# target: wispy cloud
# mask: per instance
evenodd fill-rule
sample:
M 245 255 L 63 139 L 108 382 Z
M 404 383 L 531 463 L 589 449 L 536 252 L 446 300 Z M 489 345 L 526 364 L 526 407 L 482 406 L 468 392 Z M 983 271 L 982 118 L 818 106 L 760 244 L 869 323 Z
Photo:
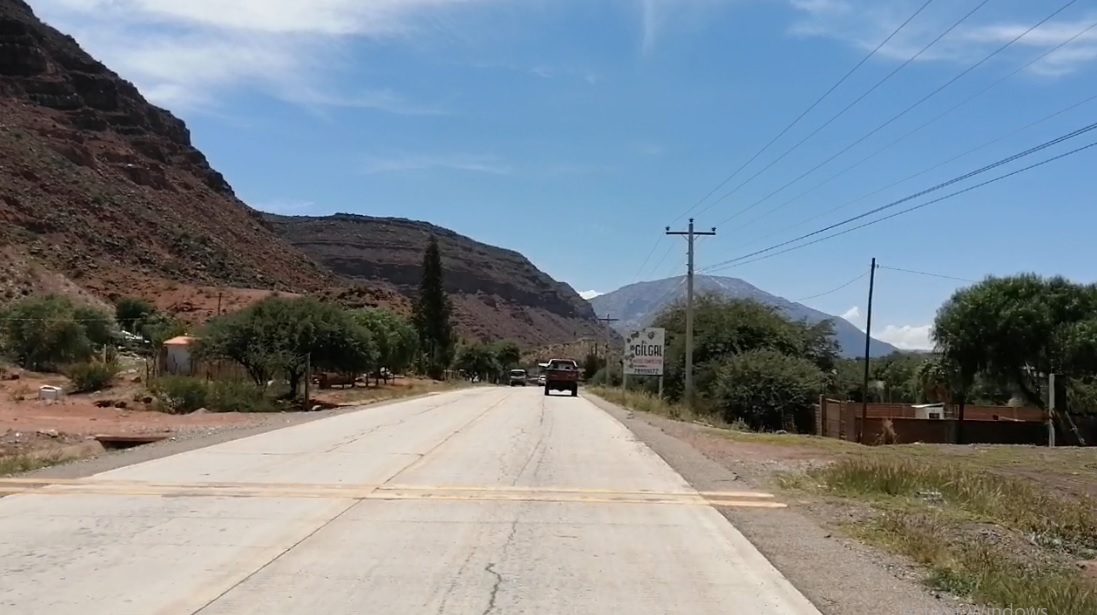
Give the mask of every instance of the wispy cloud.
M 345 88 L 337 77 L 347 64 L 344 52 L 350 43 L 361 40 L 401 43 L 436 35 L 447 26 L 446 16 L 504 0 L 39 0 L 33 4 L 38 16 L 76 38 L 90 52 L 136 84 L 149 99 L 163 106 L 211 109 L 224 97 L 243 90 L 263 92 L 295 104 L 313 107 L 352 107 L 392 113 L 421 115 L 443 112 L 434 106 L 413 103 L 384 87 Z
M 712 10 L 743 1 L 744 0 L 632 0 L 639 9 L 642 37 L 642 49 L 645 54 L 652 51 L 672 19 L 682 17 L 703 19 Z
M 432 170 L 451 170 L 476 173 L 483 173 L 499 175 L 505 175 L 513 172 L 513 168 L 496 156 L 486 155 L 454 154 L 441 156 L 415 155 L 403 155 L 387 157 L 374 157 L 366 159 L 365 170 L 369 174 L 384 173 L 393 173 Z
M 589 300 L 594 298 L 603 294 L 602 292 L 594 290 L 585 290 L 587 291 L 582 291 L 578 293 L 583 299 Z
M 874 48 L 914 12 L 920 0 L 789 0 L 799 16 L 789 30 L 795 36 L 829 38 L 867 51 Z M 977 12 L 917 58 L 921 62 L 973 63 L 1025 32 L 1049 13 L 1053 6 L 1033 2 L 1028 11 L 1008 13 L 986 9 Z M 1097 60 L 1097 29 L 1078 35 L 1097 20 L 1097 12 L 1091 11 L 1086 15 L 1050 20 L 1027 34 L 1011 45 L 1010 53 L 1020 53 L 1025 58 L 1033 58 L 1077 36 L 1074 40 L 1029 67 L 1028 73 L 1055 77 L 1074 73 Z M 908 25 L 877 53 L 880 57 L 906 61 L 973 7 L 970 3 L 951 3 L 936 11 L 928 10 Z
M 881 331 L 873 336 L 882 341 L 889 343 L 902 350 L 932 350 L 934 345 L 930 337 L 933 325 L 888 325 Z

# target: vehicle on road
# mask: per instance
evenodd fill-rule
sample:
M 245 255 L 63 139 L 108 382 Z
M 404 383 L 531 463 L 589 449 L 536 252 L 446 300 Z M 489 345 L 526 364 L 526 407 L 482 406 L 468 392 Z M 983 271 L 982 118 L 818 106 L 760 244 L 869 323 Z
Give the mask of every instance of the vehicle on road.
M 527 372 L 523 369 L 512 369 L 509 373 L 509 386 L 526 386 L 527 382 Z
M 537 383 L 540 387 L 545 385 L 545 376 L 546 375 L 542 374 L 538 376 Z
M 578 393 L 580 370 L 578 363 L 570 359 L 553 359 L 548 364 L 544 373 L 544 395 L 549 395 L 551 391 L 570 391 L 572 397 L 576 397 Z

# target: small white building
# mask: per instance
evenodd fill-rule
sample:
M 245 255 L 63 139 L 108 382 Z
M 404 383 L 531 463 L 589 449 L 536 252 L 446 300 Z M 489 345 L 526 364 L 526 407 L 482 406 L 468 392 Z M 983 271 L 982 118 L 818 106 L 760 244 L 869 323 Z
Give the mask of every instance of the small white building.
M 183 335 L 166 340 L 163 344 L 161 373 L 167 374 L 188 375 L 192 373 L 195 367 L 191 354 L 191 346 L 198 338 Z

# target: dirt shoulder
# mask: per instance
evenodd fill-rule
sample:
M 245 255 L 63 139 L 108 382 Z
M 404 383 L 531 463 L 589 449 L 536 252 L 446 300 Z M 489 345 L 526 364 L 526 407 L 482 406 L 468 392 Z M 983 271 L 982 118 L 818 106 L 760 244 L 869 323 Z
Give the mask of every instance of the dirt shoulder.
M 1015 612 L 1039 612 L 1080 615 L 1097 611 L 1097 449 L 978 445 L 902 445 L 867 447 L 834 439 L 786 434 L 757 434 L 711 425 L 681 409 L 648 397 L 602 389 L 604 397 L 626 405 L 629 409 L 586 394 L 630 429 L 700 490 L 758 489 L 773 493 L 788 509 L 721 508 L 721 512 L 825 613 L 846 615 L 916 609 L 908 612 L 961 612 L 975 604 L 1015 608 Z
M 791 499 L 782 492 L 778 498 L 790 506 L 784 509 L 718 508 L 720 512 L 749 540 L 825 615 L 867 615 L 893 611 L 901 606 L 929 613 L 963 603 L 941 593 L 933 593 L 920 584 L 915 566 L 899 558 L 884 554 L 841 536 L 815 519 L 807 501 Z M 775 451 L 766 447 L 742 446 L 705 427 L 622 408 L 587 392 L 586 397 L 622 423 L 698 490 L 760 490 L 777 491 L 769 477 L 778 472 L 800 469 L 815 462 L 808 454 L 794 449 Z
M 310 412 L 282 412 L 276 413 L 200 412 L 176 415 L 151 410 L 143 400 L 146 396 L 139 384 L 124 381 L 98 394 L 66 396 L 56 401 L 38 400 L 34 392 L 43 384 L 59 386 L 66 382 L 63 376 L 22 372 L 17 380 L 0 380 L 0 475 L 11 474 L 39 477 L 76 478 L 285 427 L 359 410 L 366 406 L 405 400 L 454 388 L 449 384 L 404 377 L 380 386 L 358 387 L 317 391 L 310 397 L 314 402 L 329 408 Z M 95 438 L 102 436 L 147 436 L 161 440 L 133 448 L 108 450 Z

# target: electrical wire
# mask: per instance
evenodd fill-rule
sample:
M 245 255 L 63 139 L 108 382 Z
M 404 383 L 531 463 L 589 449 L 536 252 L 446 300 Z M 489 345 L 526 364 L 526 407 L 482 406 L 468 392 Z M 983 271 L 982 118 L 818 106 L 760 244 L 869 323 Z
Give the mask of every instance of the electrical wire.
M 796 238 L 747 255 L 719 263 L 713 266 L 717 267 L 768 252 L 810 237 L 814 236 L 896 206 L 980 174 L 1047 148 L 1067 140 L 1097 129 L 1097 123 L 1093 123 L 1019 153 L 1000 160 L 968 173 L 866 212 Z
M 748 160 L 741 165 L 707 194 L 672 221 L 672 225 L 687 215 L 735 177 L 775 143 L 832 93 L 866 62 L 877 54 L 881 48 L 889 42 L 912 21 L 928 7 L 935 0 L 927 0 L 921 6 L 827 90 Z
M 778 157 L 746 180 L 705 207 L 698 214 L 705 212 L 734 193 L 783 159 L 840 117 L 896 74 L 915 60 L 989 2 L 989 0 L 984 0 L 913 55 L 901 64 L 859 97 L 850 103 L 835 115 Z
M 978 283 L 974 280 L 968 279 L 936 273 L 913 270 L 882 265 L 878 264 L 876 268 L 880 269 L 911 274 L 962 282 L 969 283 Z
M 873 152 L 852 165 L 833 175 L 809 189 L 739 226 L 738 231 L 746 228 L 818 189 L 903 141 L 918 132 L 935 123 L 971 101 L 1030 67 L 1078 39 L 1097 27 L 1097 22 L 1094 22 L 1068 39 L 1045 51 L 1031 60 L 945 111 Z
M 1002 52 L 1025 36 L 1077 2 L 1077 0 L 1069 0 L 1065 4 L 1041 20 L 999 47 L 974 64 L 968 67 L 955 76 L 903 110 L 844 148 L 809 170 L 803 173 L 774 191 L 727 218 L 717 223 L 718 226 L 725 224 L 790 187 L 885 128 L 974 70 Z
M 716 271 L 752 263 L 786 253 L 846 234 L 925 207 L 993 183 L 1001 180 L 1097 146 L 1097 141 L 1025 167 L 918 205 L 904 209 L 884 217 L 861 224 L 803 244 L 772 253 L 763 255 L 758 258 L 743 261 L 736 259 L 724 263 L 719 266 L 705 271 Z M 847 220 L 827 228 L 839 226 L 887 208 L 893 204 Z M 817 231 L 792 241 L 796 241 L 825 231 Z M 769 249 L 754 253 L 761 254 Z M 740 258 L 745 259 L 753 254 Z
M 799 299 L 794 300 L 797 304 L 802 302 L 826 296 L 843 289 L 866 277 L 870 272 L 865 272 L 839 286 L 827 291 Z
M 977 146 L 921 171 L 891 183 L 885 186 L 839 205 L 782 228 L 772 233 L 760 237 L 743 245 L 747 246 L 756 244 L 767 239 L 842 209 L 935 170 L 946 165 L 1045 122 L 1077 108 L 1087 103 L 1097 100 L 1097 95 L 1092 95 L 1088 97 L 1003 135 Z

